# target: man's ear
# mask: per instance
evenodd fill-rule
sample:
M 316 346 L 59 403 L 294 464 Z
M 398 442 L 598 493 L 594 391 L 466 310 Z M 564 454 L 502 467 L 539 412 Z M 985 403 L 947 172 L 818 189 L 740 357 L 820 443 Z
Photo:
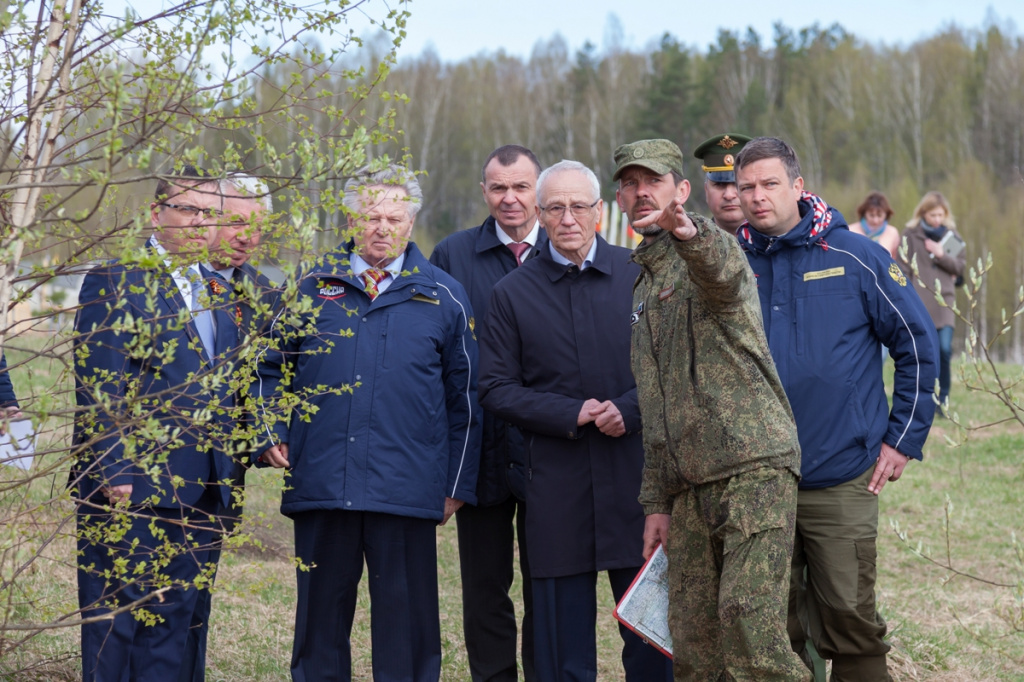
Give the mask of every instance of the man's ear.
M 683 179 L 677 186 L 677 200 L 680 205 L 685 203 L 689 196 L 691 191 L 691 187 L 689 182 L 687 179 Z

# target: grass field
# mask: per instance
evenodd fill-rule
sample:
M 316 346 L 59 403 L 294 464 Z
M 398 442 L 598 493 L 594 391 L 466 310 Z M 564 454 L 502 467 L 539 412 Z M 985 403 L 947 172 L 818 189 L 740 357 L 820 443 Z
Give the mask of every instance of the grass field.
M 912 462 L 901 480 L 885 487 L 880 503 L 878 602 L 890 626 L 891 668 L 895 680 L 1024 680 L 1024 565 L 1015 538 L 1023 534 L 1021 491 L 1024 480 L 1024 432 L 1014 422 L 971 433 L 965 446 L 950 448 L 945 437 L 958 438 L 957 426 L 952 421 L 937 420 L 922 464 Z M 277 471 L 251 471 L 248 483 L 247 530 L 260 542 L 226 552 L 219 573 L 211 626 L 208 681 L 232 682 L 288 679 L 294 600 L 294 566 L 291 560 L 291 523 L 277 512 L 281 482 Z M 27 541 L 19 519 L 5 518 L 0 559 L 3 580 L 11 579 L 17 552 L 41 552 L 28 568 L 19 573 L 13 588 L 4 590 L 0 634 L 5 648 L 33 631 L 11 629 L 53 620 L 74 609 L 75 581 L 72 529 L 59 526 L 71 511 L 70 502 L 60 501 L 35 514 Z M 0 660 L 0 680 L 78 680 L 77 629 L 58 626 L 34 635 Z M 461 603 L 455 523 L 438 530 L 443 661 L 442 680 L 469 680 L 461 627 Z M 600 680 L 620 680 L 619 645 L 607 583 L 602 583 L 598 639 Z M 982 424 L 1008 415 L 990 396 L 969 392 L 958 382 L 953 388 L 953 406 L 964 424 Z M 369 604 L 364 582 L 353 635 L 354 679 L 370 681 Z M 61 491 L 61 472 L 36 478 L 26 496 L 47 500 Z M 18 490 L 7 471 L 0 489 L 8 502 Z M 1002 373 L 1018 381 L 1021 368 L 1001 367 Z M 43 548 L 43 537 L 54 539 Z M 955 573 L 935 563 L 953 566 Z M 53 376 L 42 369 L 36 376 Z

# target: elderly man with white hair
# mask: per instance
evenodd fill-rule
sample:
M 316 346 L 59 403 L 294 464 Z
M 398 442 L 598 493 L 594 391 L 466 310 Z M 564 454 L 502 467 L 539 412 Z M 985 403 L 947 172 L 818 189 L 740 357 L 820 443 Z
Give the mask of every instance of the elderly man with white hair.
M 542 172 L 537 181 L 538 212 L 550 246 L 502 279 L 495 287 L 481 337 L 481 403 L 486 409 L 523 430 L 528 446 L 526 466 L 526 539 L 530 559 L 534 605 L 535 666 L 538 680 L 596 680 L 596 587 L 598 572 L 606 571 L 617 602 L 622 597 L 643 563 L 644 512 L 637 499 L 644 461 L 637 390 L 630 366 L 632 288 L 640 268 L 630 261 L 630 250 L 609 244 L 595 233 L 602 207 L 598 180 L 590 169 L 576 161 L 561 161 Z M 623 677 L 627 682 L 653 682 L 672 679 L 670 660 L 621 625 Z
M 437 575 L 436 525 L 445 523 L 463 503 L 475 504 L 481 430 L 476 395 L 476 345 L 473 315 L 465 290 L 456 280 L 428 262 L 410 238 L 423 195 L 413 174 L 401 167 L 389 166 L 377 171 L 363 169 L 345 185 L 351 239 L 329 254 L 299 281 L 299 295 L 312 301 L 312 308 L 294 319 L 274 323 L 271 337 L 276 343 L 259 364 L 259 381 L 252 386 L 266 413 L 268 440 L 262 449 L 261 462 L 289 470 L 280 510 L 293 520 L 297 559 L 297 608 L 291 670 L 294 681 L 351 680 L 351 632 L 365 560 L 371 603 L 372 668 L 374 680 L 436 682 L 440 677 L 441 649 Z

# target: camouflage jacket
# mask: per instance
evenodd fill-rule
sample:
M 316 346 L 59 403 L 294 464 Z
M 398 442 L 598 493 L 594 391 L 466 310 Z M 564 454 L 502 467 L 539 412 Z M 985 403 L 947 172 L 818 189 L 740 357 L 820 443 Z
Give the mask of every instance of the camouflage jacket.
M 632 323 L 632 366 L 638 389 L 643 424 L 645 463 L 640 499 L 646 514 L 671 512 L 673 497 L 690 486 L 712 482 L 764 467 L 800 472 L 800 453 L 793 413 L 781 385 L 765 338 L 755 280 L 736 239 L 700 215 L 689 214 L 699 230 L 695 237 L 685 243 L 666 233 L 637 248 L 632 257 L 643 269 L 634 287 Z

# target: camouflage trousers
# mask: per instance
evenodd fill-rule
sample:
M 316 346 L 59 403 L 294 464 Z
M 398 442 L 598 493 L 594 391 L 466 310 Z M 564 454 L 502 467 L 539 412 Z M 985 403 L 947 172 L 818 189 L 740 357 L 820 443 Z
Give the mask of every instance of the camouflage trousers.
M 811 674 L 792 650 L 785 626 L 797 501 L 796 476 L 785 470 L 759 469 L 727 479 L 693 487 L 674 499 L 667 549 L 670 569 L 670 599 L 669 622 L 674 648 L 674 675 L 676 681 L 715 682 L 719 680 L 758 681 L 810 681 Z

